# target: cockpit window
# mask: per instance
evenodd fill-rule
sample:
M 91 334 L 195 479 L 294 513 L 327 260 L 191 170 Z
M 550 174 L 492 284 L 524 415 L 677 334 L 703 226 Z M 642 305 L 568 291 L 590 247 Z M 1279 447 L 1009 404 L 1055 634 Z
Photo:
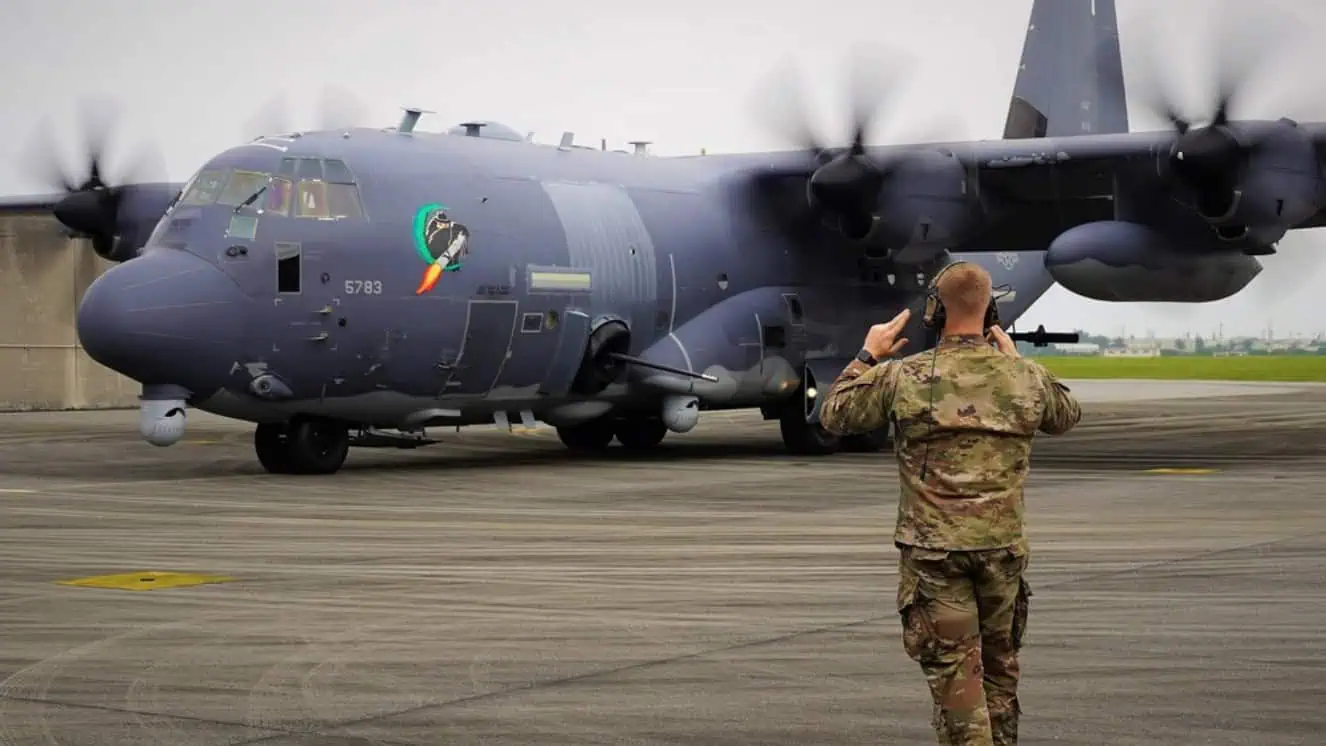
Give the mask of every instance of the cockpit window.
M 362 207 L 360 203 L 357 189 L 354 184 L 328 183 L 326 187 L 326 198 L 328 210 L 331 216 L 335 218 L 359 218 L 363 216 Z
M 354 184 L 355 180 L 347 165 L 342 161 L 333 159 L 329 159 L 324 162 L 324 178 L 328 183 L 345 184 Z
M 298 186 L 298 217 L 307 218 L 331 218 L 326 201 L 326 186 L 324 182 L 316 180 L 301 180 Z
M 264 173 L 240 170 L 235 170 L 231 175 L 225 189 L 222 192 L 218 200 L 219 204 L 230 206 L 236 206 L 253 195 L 267 183 L 269 175 Z
M 219 170 L 205 170 L 199 173 L 181 200 L 181 204 L 194 206 L 207 205 L 216 201 L 226 183 L 226 172 Z
M 323 174 L 322 163 L 320 159 L 312 158 L 303 158 L 298 160 L 296 175 L 301 179 L 310 179 L 319 180 L 323 179 Z
M 325 219 L 364 218 L 364 212 L 358 189 L 353 174 L 343 161 L 332 159 L 321 161 L 310 159 L 301 159 L 293 166 L 300 177 L 296 189 L 296 216 L 303 218 Z
M 264 213 L 283 216 L 289 216 L 292 191 L 292 184 L 289 179 L 275 176 L 269 184 L 265 194 Z

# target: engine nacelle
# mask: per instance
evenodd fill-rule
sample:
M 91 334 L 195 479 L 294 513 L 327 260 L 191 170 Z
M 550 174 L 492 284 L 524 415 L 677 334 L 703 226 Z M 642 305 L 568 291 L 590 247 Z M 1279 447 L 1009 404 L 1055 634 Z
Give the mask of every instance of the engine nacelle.
M 945 150 L 922 150 L 908 155 L 890 168 L 890 174 L 879 194 L 869 230 L 863 233 L 858 230 L 855 235 L 844 225 L 847 235 L 877 249 L 945 247 L 958 243 L 983 212 L 977 182 L 953 153 Z
M 1260 261 L 1236 249 L 1200 248 L 1185 251 L 1177 249 L 1167 237 L 1143 225 L 1121 221 L 1100 221 L 1077 226 L 1061 234 L 1051 243 L 1044 257 L 1045 266 L 1056 281 L 1075 294 L 1097 300 L 1116 302 L 1158 302 L 1203 303 L 1230 297 L 1245 288 L 1263 269 Z
M 179 185 L 160 183 L 149 183 L 119 187 L 122 194 L 118 212 L 113 221 L 113 232 L 107 240 L 93 242 L 93 248 L 99 256 L 109 261 L 119 263 L 135 258 L 149 241 L 168 210 L 179 195 Z
M 1265 246 L 1281 239 L 1289 228 L 1311 217 L 1321 206 L 1324 194 L 1322 177 L 1313 140 L 1291 120 L 1283 119 L 1273 122 L 1241 122 L 1205 132 L 1192 153 L 1185 152 L 1182 138 L 1161 163 L 1162 174 L 1177 176 L 1176 199 L 1194 210 L 1215 228 L 1220 238 L 1231 241 L 1250 238 Z M 1227 155 L 1213 157 L 1212 152 L 1224 151 Z M 1225 156 L 1229 159 L 1227 164 L 1218 161 Z

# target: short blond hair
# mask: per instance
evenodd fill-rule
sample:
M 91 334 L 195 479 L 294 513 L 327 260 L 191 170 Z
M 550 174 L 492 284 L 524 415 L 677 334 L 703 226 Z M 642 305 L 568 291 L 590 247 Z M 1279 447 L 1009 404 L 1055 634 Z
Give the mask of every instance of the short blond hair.
M 953 266 L 943 273 L 937 284 L 937 291 L 949 318 L 971 319 L 983 316 L 991 300 L 992 288 L 992 280 L 988 272 L 980 265 L 965 262 Z

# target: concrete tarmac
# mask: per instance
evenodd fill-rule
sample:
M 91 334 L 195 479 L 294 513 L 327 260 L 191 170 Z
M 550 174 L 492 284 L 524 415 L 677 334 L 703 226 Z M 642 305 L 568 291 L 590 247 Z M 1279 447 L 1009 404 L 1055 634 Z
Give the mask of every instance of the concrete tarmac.
M 320 744 L 934 744 L 925 680 L 902 650 L 895 605 L 896 553 L 891 543 L 898 480 L 889 454 L 796 459 L 783 454 L 776 426 L 748 413 L 712 415 L 650 456 L 573 457 L 545 429 L 513 434 L 480 429 L 447 436 L 447 444 L 411 452 L 354 451 L 344 471 L 332 477 L 276 477 L 261 472 L 252 453 L 249 427 L 193 412 L 187 442 L 162 450 L 138 441 L 135 412 L 0 415 L 0 744 Z M 1326 386 L 1074 383 L 1086 405 L 1084 423 L 1067 437 L 1039 439 L 1027 496 L 1034 597 L 1023 659 L 1023 744 L 1320 744 L 1326 718 Z M 152 572 L 221 576 L 226 582 L 168 588 L 173 577 Z M 64 581 L 123 573 L 119 588 L 63 586 Z

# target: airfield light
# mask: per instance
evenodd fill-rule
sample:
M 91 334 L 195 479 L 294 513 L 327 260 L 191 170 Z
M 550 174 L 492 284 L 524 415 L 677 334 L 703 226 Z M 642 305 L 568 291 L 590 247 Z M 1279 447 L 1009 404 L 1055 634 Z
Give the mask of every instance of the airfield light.
M 806 394 L 807 398 L 814 399 L 817 395 L 817 390 L 813 387 L 808 387 Z

